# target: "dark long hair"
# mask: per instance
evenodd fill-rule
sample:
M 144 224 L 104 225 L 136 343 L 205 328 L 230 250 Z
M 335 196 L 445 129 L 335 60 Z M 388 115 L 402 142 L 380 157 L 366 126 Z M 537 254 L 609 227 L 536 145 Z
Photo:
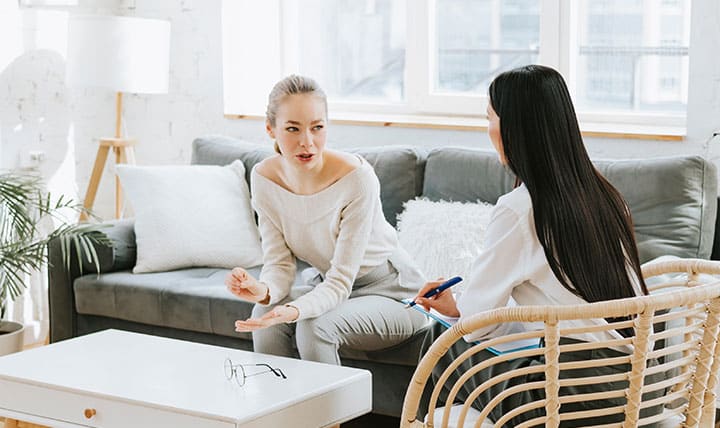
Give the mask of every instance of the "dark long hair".
M 597 170 L 591 162 L 584 146 L 571 97 L 562 76 L 552 68 L 536 65 L 529 65 L 500 74 L 489 86 L 490 104 L 500 118 L 500 131 L 504 153 L 508 166 L 529 191 L 532 202 L 536 232 L 552 271 L 563 286 L 589 303 L 636 296 L 632 276 L 636 278 L 643 293 L 648 294 L 643 280 L 630 212 L 622 196 Z

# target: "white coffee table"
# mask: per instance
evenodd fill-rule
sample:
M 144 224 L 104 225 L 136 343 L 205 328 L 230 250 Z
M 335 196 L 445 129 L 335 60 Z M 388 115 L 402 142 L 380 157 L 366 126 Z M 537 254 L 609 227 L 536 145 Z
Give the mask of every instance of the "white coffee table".
M 369 412 L 371 408 L 371 374 L 365 370 L 316 363 L 115 330 L 101 332 L 6 356 L 0 358 L 0 416 L 55 427 L 224 427 L 262 428 L 281 427 L 317 428 L 337 424 Z M 228 356 L 235 363 L 266 363 L 283 371 L 288 379 L 283 379 L 267 373 L 247 378 L 246 384 L 241 387 L 224 376 L 224 361 Z

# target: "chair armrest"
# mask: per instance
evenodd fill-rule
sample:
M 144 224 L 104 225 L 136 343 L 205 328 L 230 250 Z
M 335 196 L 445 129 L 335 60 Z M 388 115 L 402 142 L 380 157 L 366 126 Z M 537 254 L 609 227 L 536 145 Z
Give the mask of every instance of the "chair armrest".
M 83 258 L 79 265 L 72 243 L 70 250 L 70 265 L 63 264 L 60 240 L 56 239 L 51 240 L 48 245 L 48 293 L 50 316 L 50 341 L 54 342 L 76 336 L 76 312 L 73 283 L 79 276 L 94 273 L 105 273 L 129 269 L 134 266 L 136 257 L 136 249 L 133 219 L 103 222 L 101 230 L 112 241 L 112 246 L 95 245 L 95 249 L 98 257 L 99 267 Z

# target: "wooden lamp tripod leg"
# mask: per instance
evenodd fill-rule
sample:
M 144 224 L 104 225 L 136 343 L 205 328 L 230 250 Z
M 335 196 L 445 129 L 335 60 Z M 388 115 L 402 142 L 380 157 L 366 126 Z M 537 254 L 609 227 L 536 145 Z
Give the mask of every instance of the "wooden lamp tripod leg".
M 101 143 L 99 146 L 90 180 L 88 186 L 85 199 L 83 205 L 85 209 L 80 217 L 80 221 L 84 221 L 88 220 L 88 216 L 87 212 L 92 209 L 104 167 L 106 163 L 110 147 Z
M 113 150 L 116 165 L 124 163 L 135 164 L 135 159 L 134 148 L 135 140 L 132 139 L 122 138 L 121 129 L 122 119 L 121 115 L 122 109 L 122 93 L 118 92 L 116 95 L 116 134 L 114 138 L 106 138 L 100 139 L 98 151 L 84 202 L 84 207 L 86 211 L 92 209 L 104 167 L 111 147 Z M 120 219 L 123 209 L 123 193 L 119 177 L 116 174 L 115 181 L 115 217 Z M 88 216 L 87 212 L 83 212 L 80 217 L 80 221 L 84 221 L 88 220 Z
M 116 173 L 115 178 L 115 218 L 118 219 L 122 216 L 123 203 L 123 198 L 122 189 L 119 176 Z M 124 162 L 124 147 L 114 147 L 115 156 L 115 160 L 116 166 Z
M 114 148 L 116 156 L 116 165 L 124 164 L 135 165 L 135 157 L 133 143 L 134 145 L 134 140 L 127 140 L 120 143 L 121 145 L 117 146 Z M 116 218 L 121 218 L 124 210 L 124 203 L 122 186 L 118 176 L 116 174 Z

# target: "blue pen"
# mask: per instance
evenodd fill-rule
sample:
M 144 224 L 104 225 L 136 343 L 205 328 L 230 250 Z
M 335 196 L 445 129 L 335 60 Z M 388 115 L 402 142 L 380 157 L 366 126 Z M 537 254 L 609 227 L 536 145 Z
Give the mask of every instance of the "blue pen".
M 429 298 L 438 294 L 462 281 L 462 277 L 456 276 L 444 282 L 436 288 L 433 289 L 422 296 L 425 298 Z M 405 306 L 407 308 L 413 307 L 417 304 L 414 300 Z

